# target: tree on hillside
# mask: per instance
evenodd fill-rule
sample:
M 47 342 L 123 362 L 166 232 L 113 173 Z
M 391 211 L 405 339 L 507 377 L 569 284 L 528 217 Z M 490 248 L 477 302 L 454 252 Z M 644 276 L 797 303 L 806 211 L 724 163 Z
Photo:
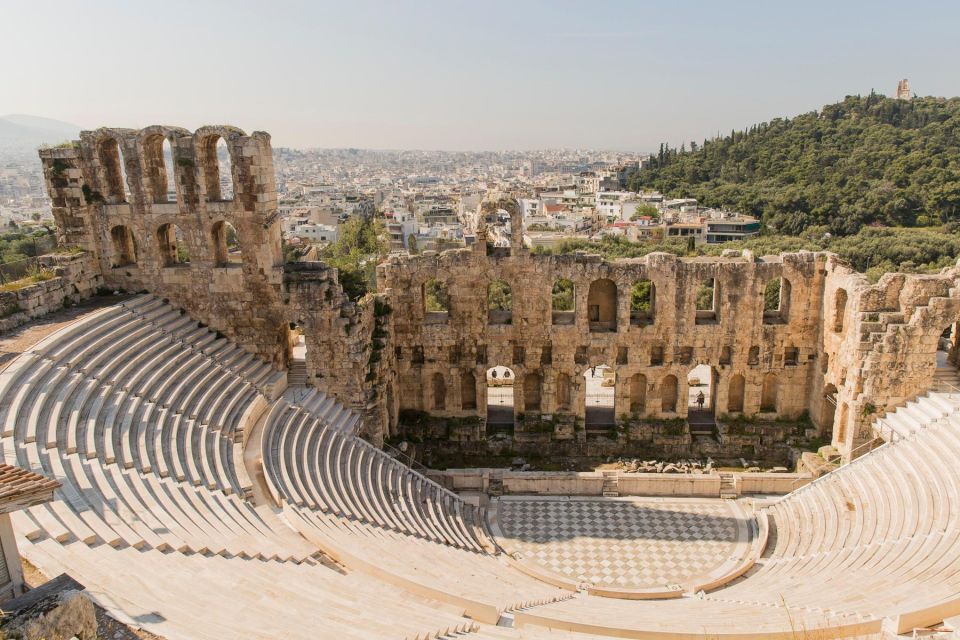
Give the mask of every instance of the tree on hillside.
M 791 119 L 780 118 L 704 142 L 686 153 L 664 144 L 646 166 L 627 175 L 631 189 L 657 189 L 671 196 L 696 197 L 703 205 L 730 208 L 762 218 L 768 230 L 793 236 L 812 226 L 825 225 L 835 235 L 851 235 L 873 222 L 893 226 L 922 226 L 960 220 L 960 99 L 918 98 L 911 100 L 895 100 L 872 94 L 866 97 L 852 96 L 843 101 Z

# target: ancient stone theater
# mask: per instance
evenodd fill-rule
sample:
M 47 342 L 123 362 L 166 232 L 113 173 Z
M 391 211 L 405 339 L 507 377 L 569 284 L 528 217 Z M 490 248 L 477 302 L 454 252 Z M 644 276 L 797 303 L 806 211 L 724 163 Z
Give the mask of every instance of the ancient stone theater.
M 476 213 L 477 244 L 462 249 L 389 257 L 376 267 L 376 293 L 351 302 L 333 269 L 320 262 L 284 262 L 270 136 L 221 125 L 198 130 L 155 126 L 83 132 L 78 142 L 40 151 L 61 248 L 40 260 L 57 277 L 0 295 L 0 328 L 36 337 L 2 362 L 2 460 L 54 492 L 3 515 L 0 539 L 46 576 L 68 575 L 115 620 L 166 638 L 477 638 L 880 638 L 951 632 L 960 622 L 960 377 L 956 376 L 960 267 L 932 275 L 887 274 L 874 284 L 833 254 L 805 252 L 766 256 L 731 250 L 716 258 L 679 258 L 662 252 L 613 262 L 588 254 L 538 255 L 523 246 L 519 204 L 508 194 L 488 196 Z M 427 469 L 422 451 L 562 456 L 624 454 L 669 460 L 777 457 L 799 436 L 819 444 L 795 469 L 757 472 L 721 464 L 691 464 L 678 474 L 612 467 L 588 472 L 493 468 Z M 511 247 L 484 242 L 489 212 L 509 214 Z M 225 143 L 230 163 L 218 162 L 217 147 Z

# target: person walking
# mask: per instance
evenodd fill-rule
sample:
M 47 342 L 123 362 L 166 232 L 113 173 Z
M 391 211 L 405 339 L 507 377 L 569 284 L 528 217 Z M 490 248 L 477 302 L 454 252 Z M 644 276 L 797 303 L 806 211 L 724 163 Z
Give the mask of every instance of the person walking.
M 705 396 L 703 392 L 704 391 L 700 391 L 697 396 L 696 400 L 698 407 L 699 410 L 703 410 L 705 401 Z

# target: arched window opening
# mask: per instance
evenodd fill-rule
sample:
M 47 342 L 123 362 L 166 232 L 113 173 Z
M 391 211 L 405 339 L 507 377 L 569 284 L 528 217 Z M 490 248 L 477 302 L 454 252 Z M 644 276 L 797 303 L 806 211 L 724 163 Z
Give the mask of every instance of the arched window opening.
M 575 300 L 574 285 L 572 281 L 568 279 L 559 279 L 554 283 L 552 291 L 552 323 L 556 325 L 572 325 L 575 321 Z
M 524 379 L 524 409 L 525 413 L 539 413 L 541 410 L 541 378 L 539 374 L 535 373 L 528 373 Z
M 784 278 L 777 278 L 769 281 L 766 285 L 763 298 L 764 299 L 763 318 L 764 323 L 769 324 L 781 324 L 789 322 L 789 316 L 791 289 L 790 282 Z
M 844 329 L 845 311 L 848 297 L 847 292 L 843 289 L 837 289 L 835 296 L 833 326 L 834 332 L 841 333 Z
M 502 280 L 496 280 L 488 285 L 488 320 L 490 324 L 512 324 L 512 293 L 510 285 Z
M 556 396 L 555 407 L 558 412 L 569 412 L 571 408 L 571 380 L 568 375 L 561 373 L 557 375 L 556 384 Z
M 630 411 L 633 413 L 643 413 L 646 408 L 646 400 L 647 382 L 646 378 L 643 374 L 637 373 L 631 377 L 630 384 Z
M 446 410 L 446 384 L 443 375 L 440 373 L 434 373 L 431 380 L 432 402 L 431 406 L 433 410 L 442 411 Z
M 656 289 L 654 284 L 649 279 L 643 279 L 634 284 L 631 291 L 630 310 L 630 321 L 632 326 L 645 326 L 654 322 L 655 314 L 655 303 Z
M 727 412 L 731 414 L 743 412 L 745 387 L 745 379 L 743 375 L 739 374 L 735 374 L 730 380 L 728 389 Z
M 164 224 L 158 228 L 157 234 L 157 238 L 161 260 L 164 267 L 172 267 L 190 263 L 190 255 L 183 232 L 178 226 L 171 224 Z
M 617 330 L 617 285 L 610 279 L 601 279 L 591 282 L 588 294 L 588 319 L 591 332 L 612 332 Z
M 476 380 L 473 373 L 469 371 L 464 371 L 461 376 L 461 410 L 475 410 L 477 406 Z
M 224 221 L 219 221 L 212 226 L 212 240 L 214 248 L 214 256 L 215 266 L 220 267 L 226 267 L 232 265 L 238 265 L 242 263 L 242 255 L 238 235 L 234 226 L 228 222 Z
M 777 411 L 779 383 L 777 376 L 773 373 L 769 373 L 764 377 L 762 386 L 760 412 L 772 413 Z
M 487 433 L 512 432 L 514 428 L 514 375 L 511 369 L 501 366 L 493 366 L 486 371 L 487 400 Z
M 120 267 L 137 264 L 137 253 L 135 240 L 132 232 L 128 227 L 121 225 L 111 228 L 111 237 L 113 248 L 113 267 Z
M 437 279 L 430 279 L 421 286 L 421 291 L 425 321 L 429 324 L 436 323 L 443 323 L 447 322 L 449 311 L 449 298 L 446 285 Z
M 708 278 L 701 282 L 696 291 L 696 313 L 695 324 L 716 324 L 719 320 L 719 293 L 716 278 Z
M 599 431 L 606 431 L 615 426 L 615 399 L 616 377 L 615 371 L 605 363 L 589 367 L 584 373 L 585 391 L 585 425 L 589 434 L 590 430 Z
M 163 164 L 165 171 L 165 183 L 163 187 L 165 191 L 165 202 L 173 203 L 178 202 L 176 182 L 176 173 L 172 145 L 169 139 L 164 138 L 162 144 L 162 152 Z
M 105 183 L 103 187 L 107 193 L 102 194 L 110 205 L 129 202 L 130 198 L 123 155 L 116 140 L 112 138 L 105 138 L 99 144 L 98 154 L 100 163 L 102 167 Z
M 677 408 L 678 388 L 678 381 L 675 375 L 668 375 L 662 380 L 660 392 L 661 400 L 661 412 L 666 413 L 675 413 Z
M 168 171 L 164 156 L 165 148 L 163 135 L 156 134 L 146 137 L 143 141 L 143 172 L 148 192 L 149 201 L 155 204 L 167 202 L 168 188 Z
M 234 199 L 234 189 L 232 169 L 232 159 L 226 143 L 221 136 L 214 135 L 205 138 L 201 144 L 201 159 L 205 183 L 207 202 L 229 201 Z
M 687 375 L 688 399 L 688 421 L 691 426 L 691 431 L 695 433 L 697 424 L 708 425 L 712 431 L 716 392 L 716 373 L 710 365 L 700 364 L 693 368 Z

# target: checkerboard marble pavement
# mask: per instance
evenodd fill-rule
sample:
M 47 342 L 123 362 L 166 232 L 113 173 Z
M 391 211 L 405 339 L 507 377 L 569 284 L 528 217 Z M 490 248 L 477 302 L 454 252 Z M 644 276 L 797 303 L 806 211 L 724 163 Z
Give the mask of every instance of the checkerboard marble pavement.
M 522 557 L 565 577 L 599 586 L 626 588 L 645 588 L 676 584 L 707 573 L 734 553 L 739 542 L 736 514 L 723 502 L 649 502 L 633 500 L 540 500 L 503 498 L 498 510 L 501 545 L 510 552 L 519 552 Z

